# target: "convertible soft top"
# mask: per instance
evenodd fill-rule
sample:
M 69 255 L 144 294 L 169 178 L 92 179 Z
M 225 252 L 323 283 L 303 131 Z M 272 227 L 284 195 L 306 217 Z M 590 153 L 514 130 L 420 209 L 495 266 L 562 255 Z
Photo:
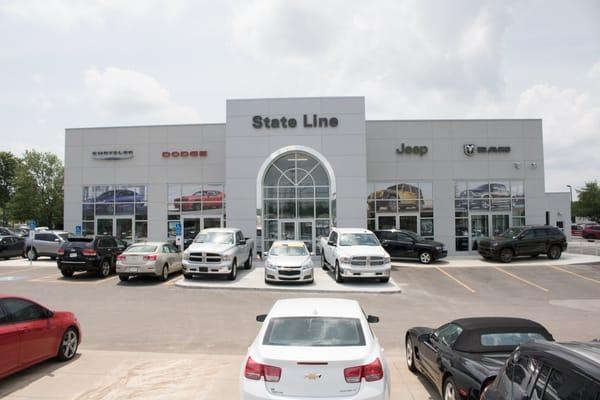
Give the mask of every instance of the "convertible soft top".
M 453 348 L 458 351 L 477 353 L 494 352 L 512 352 L 516 346 L 484 346 L 481 342 L 481 335 L 491 333 L 536 333 L 541 335 L 547 340 L 552 341 L 554 340 L 552 336 L 541 324 L 527 319 L 507 317 L 483 317 L 479 318 L 467 318 L 455 320 L 451 322 L 460 326 L 463 330 L 455 342 Z

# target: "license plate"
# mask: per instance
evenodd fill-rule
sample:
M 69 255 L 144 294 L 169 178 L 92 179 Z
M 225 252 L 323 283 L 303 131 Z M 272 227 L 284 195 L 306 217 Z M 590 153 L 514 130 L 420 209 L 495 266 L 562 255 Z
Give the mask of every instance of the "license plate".
M 125 270 L 128 272 L 137 272 L 137 267 L 129 267 Z
M 77 257 L 77 253 L 70 253 L 69 257 L 71 258 L 75 258 Z

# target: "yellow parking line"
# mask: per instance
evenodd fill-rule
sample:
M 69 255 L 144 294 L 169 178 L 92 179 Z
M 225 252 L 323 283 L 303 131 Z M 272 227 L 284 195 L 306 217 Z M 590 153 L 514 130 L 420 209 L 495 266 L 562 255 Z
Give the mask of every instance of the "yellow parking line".
M 501 268 L 495 266 L 494 268 L 501 272 L 502 272 L 522 282 L 537 288 L 543 291 L 548 292 L 549 292 L 549 289 L 543 287 L 525 279 L 520 277 Z
M 114 280 L 118 278 L 118 275 L 114 275 L 116 276 L 108 277 L 103 279 L 101 278 L 95 281 L 92 281 L 88 283 L 95 284 L 99 284 L 107 282 Z
M 29 280 L 31 282 L 48 282 L 53 280 L 48 278 L 59 276 L 55 273 L 52 274 L 48 275 L 46 275 L 34 278 Z
M 472 293 L 473 293 L 477 292 L 466 284 L 456 278 L 441 268 L 439 267 L 434 267 L 438 270 L 444 274 L 448 277 L 456 282 L 465 288 Z
M 600 280 L 598 280 L 588 277 L 579 274 L 572 271 L 567 270 L 556 266 L 549 266 L 555 269 L 563 272 L 568 273 L 586 280 L 600 284 Z
M 174 283 L 176 283 L 182 279 L 184 279 L 181 277 L 176 277 L 169 280 L 169 281 L 163 284 L 163 286 L 171 286 L 176 284 Z

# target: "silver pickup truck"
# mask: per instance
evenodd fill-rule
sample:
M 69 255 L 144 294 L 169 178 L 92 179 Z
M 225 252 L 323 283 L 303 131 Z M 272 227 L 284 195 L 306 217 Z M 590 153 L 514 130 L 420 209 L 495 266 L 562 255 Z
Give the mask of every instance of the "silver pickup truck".
M 184 252 L 182 261 L 184 278 L 189 279 L 197 275 L 213 274 L 226 275 L 229 280 L 235 280 L 237 275 L 238 268 L 250 269 L 252 265 L 254 246 L 254 241 L 248 237 L 244 237 L 240 229 L 230 228 L 209 228 L 201 231 L 190 245 Z

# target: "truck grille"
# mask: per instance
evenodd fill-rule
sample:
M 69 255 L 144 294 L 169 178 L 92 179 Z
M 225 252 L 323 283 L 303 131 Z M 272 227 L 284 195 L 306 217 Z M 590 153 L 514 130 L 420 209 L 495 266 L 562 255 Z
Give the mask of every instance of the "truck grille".
M 360 256 L 358 257 L 353 257 L 351 261 L 351 265 L 356 266 L 379 266 L 384 265 L 384 258 L 379 256 L 375 256 L 369 257 Z
M 190 253 L 189 260 L 194 262 L 213 263 L 220 263 L 221 261 L 221 257 L 219 254 L 215 253 Z

